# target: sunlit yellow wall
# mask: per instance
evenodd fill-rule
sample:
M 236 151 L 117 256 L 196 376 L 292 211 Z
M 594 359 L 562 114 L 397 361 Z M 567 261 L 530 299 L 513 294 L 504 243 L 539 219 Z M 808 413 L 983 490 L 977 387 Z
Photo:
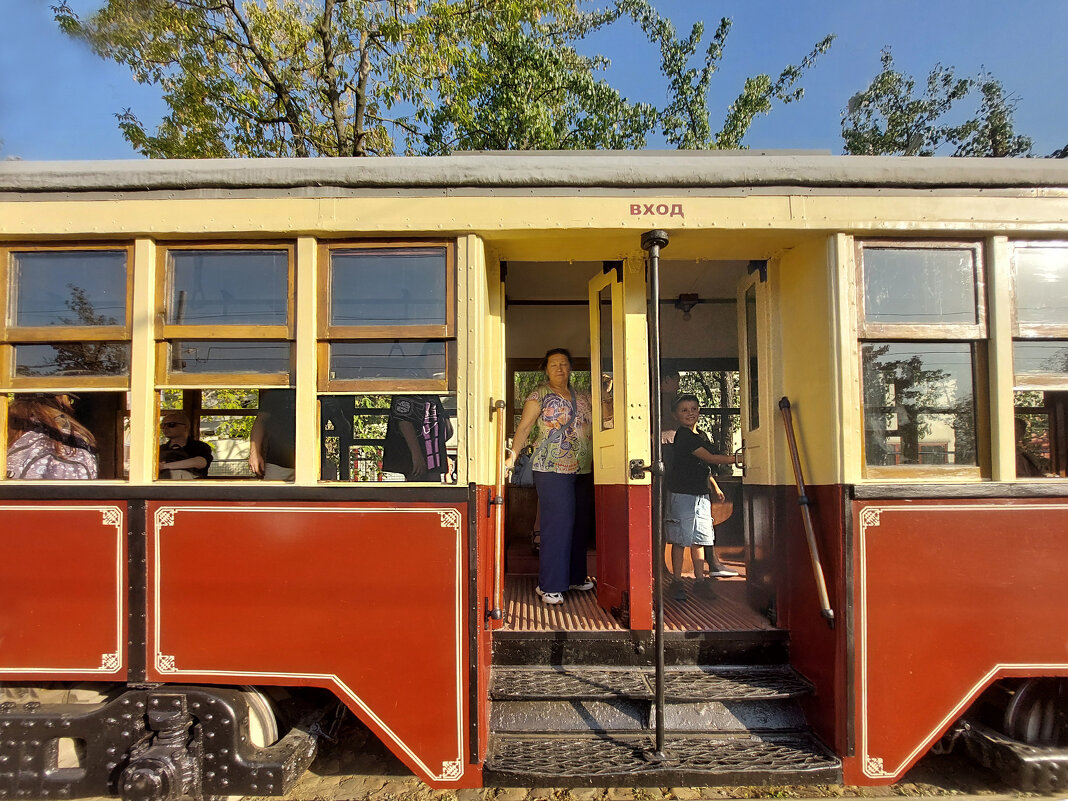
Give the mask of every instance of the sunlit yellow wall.
M 648 343 L 647 304 L 647 290 L 645 276 L 645 254 L 639 251 L 630 254 L 624 262 L 624 305 L 623 336 L 627 355 L 625 407 L 626 423 L 626 461 L 633 459 L 642 459 L 646 465 L 651 464 L 651 423 L 649 415 Z M 637 481 L 625 479 L 631 483 L 648 483 L 649 479 L 647 474 Z M 625 474 L 625 469 L 621 466 L 620 472 Z
M 782 484 L 794 481 L 778 402 L 784 395 L 790 400 L 805 478 L 811 484 L 829 484 L 838 481 L 836 456 L 843 433 L 836 413 L 835 390 L 837 383 L 834 347 L 837 323 L 832 294 L 830 241 L 811 241 L 788 250 L 773 262 L 770 272 L 774 347 L 771 368 L 770 413 L 774 415 L 776 464 L 773 472 L 775 482 Z

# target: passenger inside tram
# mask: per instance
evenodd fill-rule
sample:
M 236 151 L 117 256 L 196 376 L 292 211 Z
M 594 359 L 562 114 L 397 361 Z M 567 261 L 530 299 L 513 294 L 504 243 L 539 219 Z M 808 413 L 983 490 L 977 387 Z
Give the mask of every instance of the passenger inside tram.
M 515 432 L 514 444 L 519 447 L 526 443 L 532 429 L 536 434 L 532 463 L 538 500 L 540 527 L 539 578 L 535 591 L 544 604 L 563 604 L 566 591 L 590 591 L 596 585 L 587 575 L 587 549 L 593 529 L 592 434 L 592 399 L 589 391 L 573 386 L 571 380 L 573 362 L 570 352 L 563 347 L 548 350 L 541 366 L 545 380 L 526 396 L 520 421 Z M 506 459 L 510 469 L 516 460 L 514 447 Z
M 49 480 L 96 479 L 99 473 L 99 462 L 95 438 L 92 432 L 76 419 L 72 396 L 65 394 L 32 393 L 15 397 L 8 409 L 8 429 L 7 478 Z
M 208 469 L 215 456 L 210 445 L 192 436 L 189 419 L 185 414 L 175 411 L 169 411 L 164 414 L 160 423 L 161 431 L 166 441 L 160 445 L 158 457 L 159 478 L 169 480 L 187 480 L 208 478 Z

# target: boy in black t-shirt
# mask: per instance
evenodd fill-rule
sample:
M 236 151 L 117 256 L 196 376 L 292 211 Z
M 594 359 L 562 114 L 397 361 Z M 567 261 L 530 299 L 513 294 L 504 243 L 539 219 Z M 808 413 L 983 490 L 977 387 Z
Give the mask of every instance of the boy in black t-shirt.
M 711 474 L 710 464 L 734 464 L 734 457 L 713 453 L 710 439 L 696 428 L 700 415 L 700 403 L 695 395 L 685 394 L 677 397 L 672 406 L 672 414 L 679 423 L 672 448 L 673 457 L 667 479 L 669 493 L 665 509 L 666 539 L 671 544 L 672 596 L 676 601 L 686 601 L 686 594 L 681 578 L 685 548 L 690 548 L 697 584 L 697 592 L 712 596 L 711 580 L 704 577 L 705 549 L 714 546 L 714 532 L 711 514 L 710 489 L 721 503 L 726 498 Z M 714 575 L 733 574 L 718 562 L 713 551 L 711 558 Z

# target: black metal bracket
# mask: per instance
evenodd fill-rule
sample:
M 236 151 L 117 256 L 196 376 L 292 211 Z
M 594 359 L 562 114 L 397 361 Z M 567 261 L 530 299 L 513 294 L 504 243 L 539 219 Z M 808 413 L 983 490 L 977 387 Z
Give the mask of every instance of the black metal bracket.
M 622 283 L 623 279 L 623 261 L 604 261 L 602 264 L 602 273 L 606 275 L 614 271 L 616 275 L 615 279 L 617 283 Z

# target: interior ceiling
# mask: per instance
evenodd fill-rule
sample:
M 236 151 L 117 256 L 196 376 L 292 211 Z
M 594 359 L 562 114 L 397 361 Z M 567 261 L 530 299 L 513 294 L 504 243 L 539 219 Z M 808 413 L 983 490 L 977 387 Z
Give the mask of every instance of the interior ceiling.
M 508 300 L 586 300 L 588 296 L 587 284 L 592 277 L 602 274 L 602 264 L 597 262 L 522 262 L 508 261 L 506 285 Z M 660 263 L 661 298 L 674 298 L 681 294 L 696 294 L 702 299 L 735 299 L 738 282 L 747 274 L 748 261 L 674 261 L 662 259 Z

